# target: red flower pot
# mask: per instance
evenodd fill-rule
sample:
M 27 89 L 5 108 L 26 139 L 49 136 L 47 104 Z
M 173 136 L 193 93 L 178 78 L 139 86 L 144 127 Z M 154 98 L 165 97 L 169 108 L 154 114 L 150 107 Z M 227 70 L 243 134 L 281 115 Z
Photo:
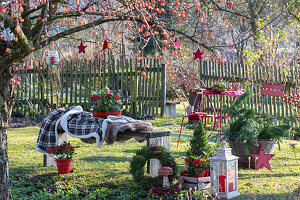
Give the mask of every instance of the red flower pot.
M 70 160 L 56 160 L 58 173 L 61 174 L 66 174 L 70 173 L 71 169 L 71 163 L 72 159 L 68 159 Z
M 121 111 L 93 111 L 92 113 L 93 117 L 98 117 L 106 119 L 108 115 L 120 116 L 121 115 Z

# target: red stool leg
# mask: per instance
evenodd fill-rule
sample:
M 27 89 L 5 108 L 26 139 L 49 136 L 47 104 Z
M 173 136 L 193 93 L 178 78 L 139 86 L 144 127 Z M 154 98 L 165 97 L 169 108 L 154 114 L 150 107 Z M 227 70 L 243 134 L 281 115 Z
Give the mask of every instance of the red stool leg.
M 197 121 L 199 120 L 194 120 L 194 130 L 196 130 Z
M 179 139 L 178 137 L 177 149 L 179 146 L 179 144 L 182 130 L 183 126 L 184 118 L 183 116 L 180 130 Z

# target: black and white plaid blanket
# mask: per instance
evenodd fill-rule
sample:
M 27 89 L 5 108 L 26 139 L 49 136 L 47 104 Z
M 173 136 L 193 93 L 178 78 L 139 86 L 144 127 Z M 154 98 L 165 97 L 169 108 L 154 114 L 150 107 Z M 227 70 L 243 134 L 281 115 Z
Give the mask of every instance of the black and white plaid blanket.
M 101 149 L 103 143 L 102 128 L 102 122 L 105 120 L 101 118 L 95 118 L 91 116 L 89 112 L 83 112 L 82 107 L 78 106 L 72 106 L 67 109 L 57 109 L 51 113 L 48 117 L 43 120 L 40 130 L 36 145 L 36 150 L 42 153 L 47 154 L 46 149 L 55 147 L 58 143 L 58 135 L 65 132 L 69 135 L 76 138 L 88 138 L 95 137 L 97 142 L 97 146 Z

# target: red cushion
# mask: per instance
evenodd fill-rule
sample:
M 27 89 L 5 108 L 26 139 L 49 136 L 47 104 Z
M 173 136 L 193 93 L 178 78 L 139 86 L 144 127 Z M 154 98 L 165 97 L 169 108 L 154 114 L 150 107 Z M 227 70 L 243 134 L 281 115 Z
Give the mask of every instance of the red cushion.
M 188 119 L 191 120 L 200 120 L 202 116 L 206 115 L 206 113 L 200 112 L 194 112 L 188 116 Z

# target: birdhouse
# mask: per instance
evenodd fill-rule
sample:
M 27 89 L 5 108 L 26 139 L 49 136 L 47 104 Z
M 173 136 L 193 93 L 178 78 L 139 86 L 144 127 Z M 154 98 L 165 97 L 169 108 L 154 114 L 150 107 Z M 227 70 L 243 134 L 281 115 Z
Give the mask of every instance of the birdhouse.
M 59 65 L 60 58 L 59 57 L 58 51 L 50 51 L 46 57 L 46 64 L 49 65 Z
M 221 144 L 221 148 L 217 149 L 217 154 L 213 157 L 210 158 L 211 163 L 210 164 L 211 191 L 212 196 L 218 196 L 222 199 L 230 199 L 240 195 L 238 191 L 238 157 L 235 156 L 231 154 L 231 148 L 226 148 L 226 142 L 222 140 Z

